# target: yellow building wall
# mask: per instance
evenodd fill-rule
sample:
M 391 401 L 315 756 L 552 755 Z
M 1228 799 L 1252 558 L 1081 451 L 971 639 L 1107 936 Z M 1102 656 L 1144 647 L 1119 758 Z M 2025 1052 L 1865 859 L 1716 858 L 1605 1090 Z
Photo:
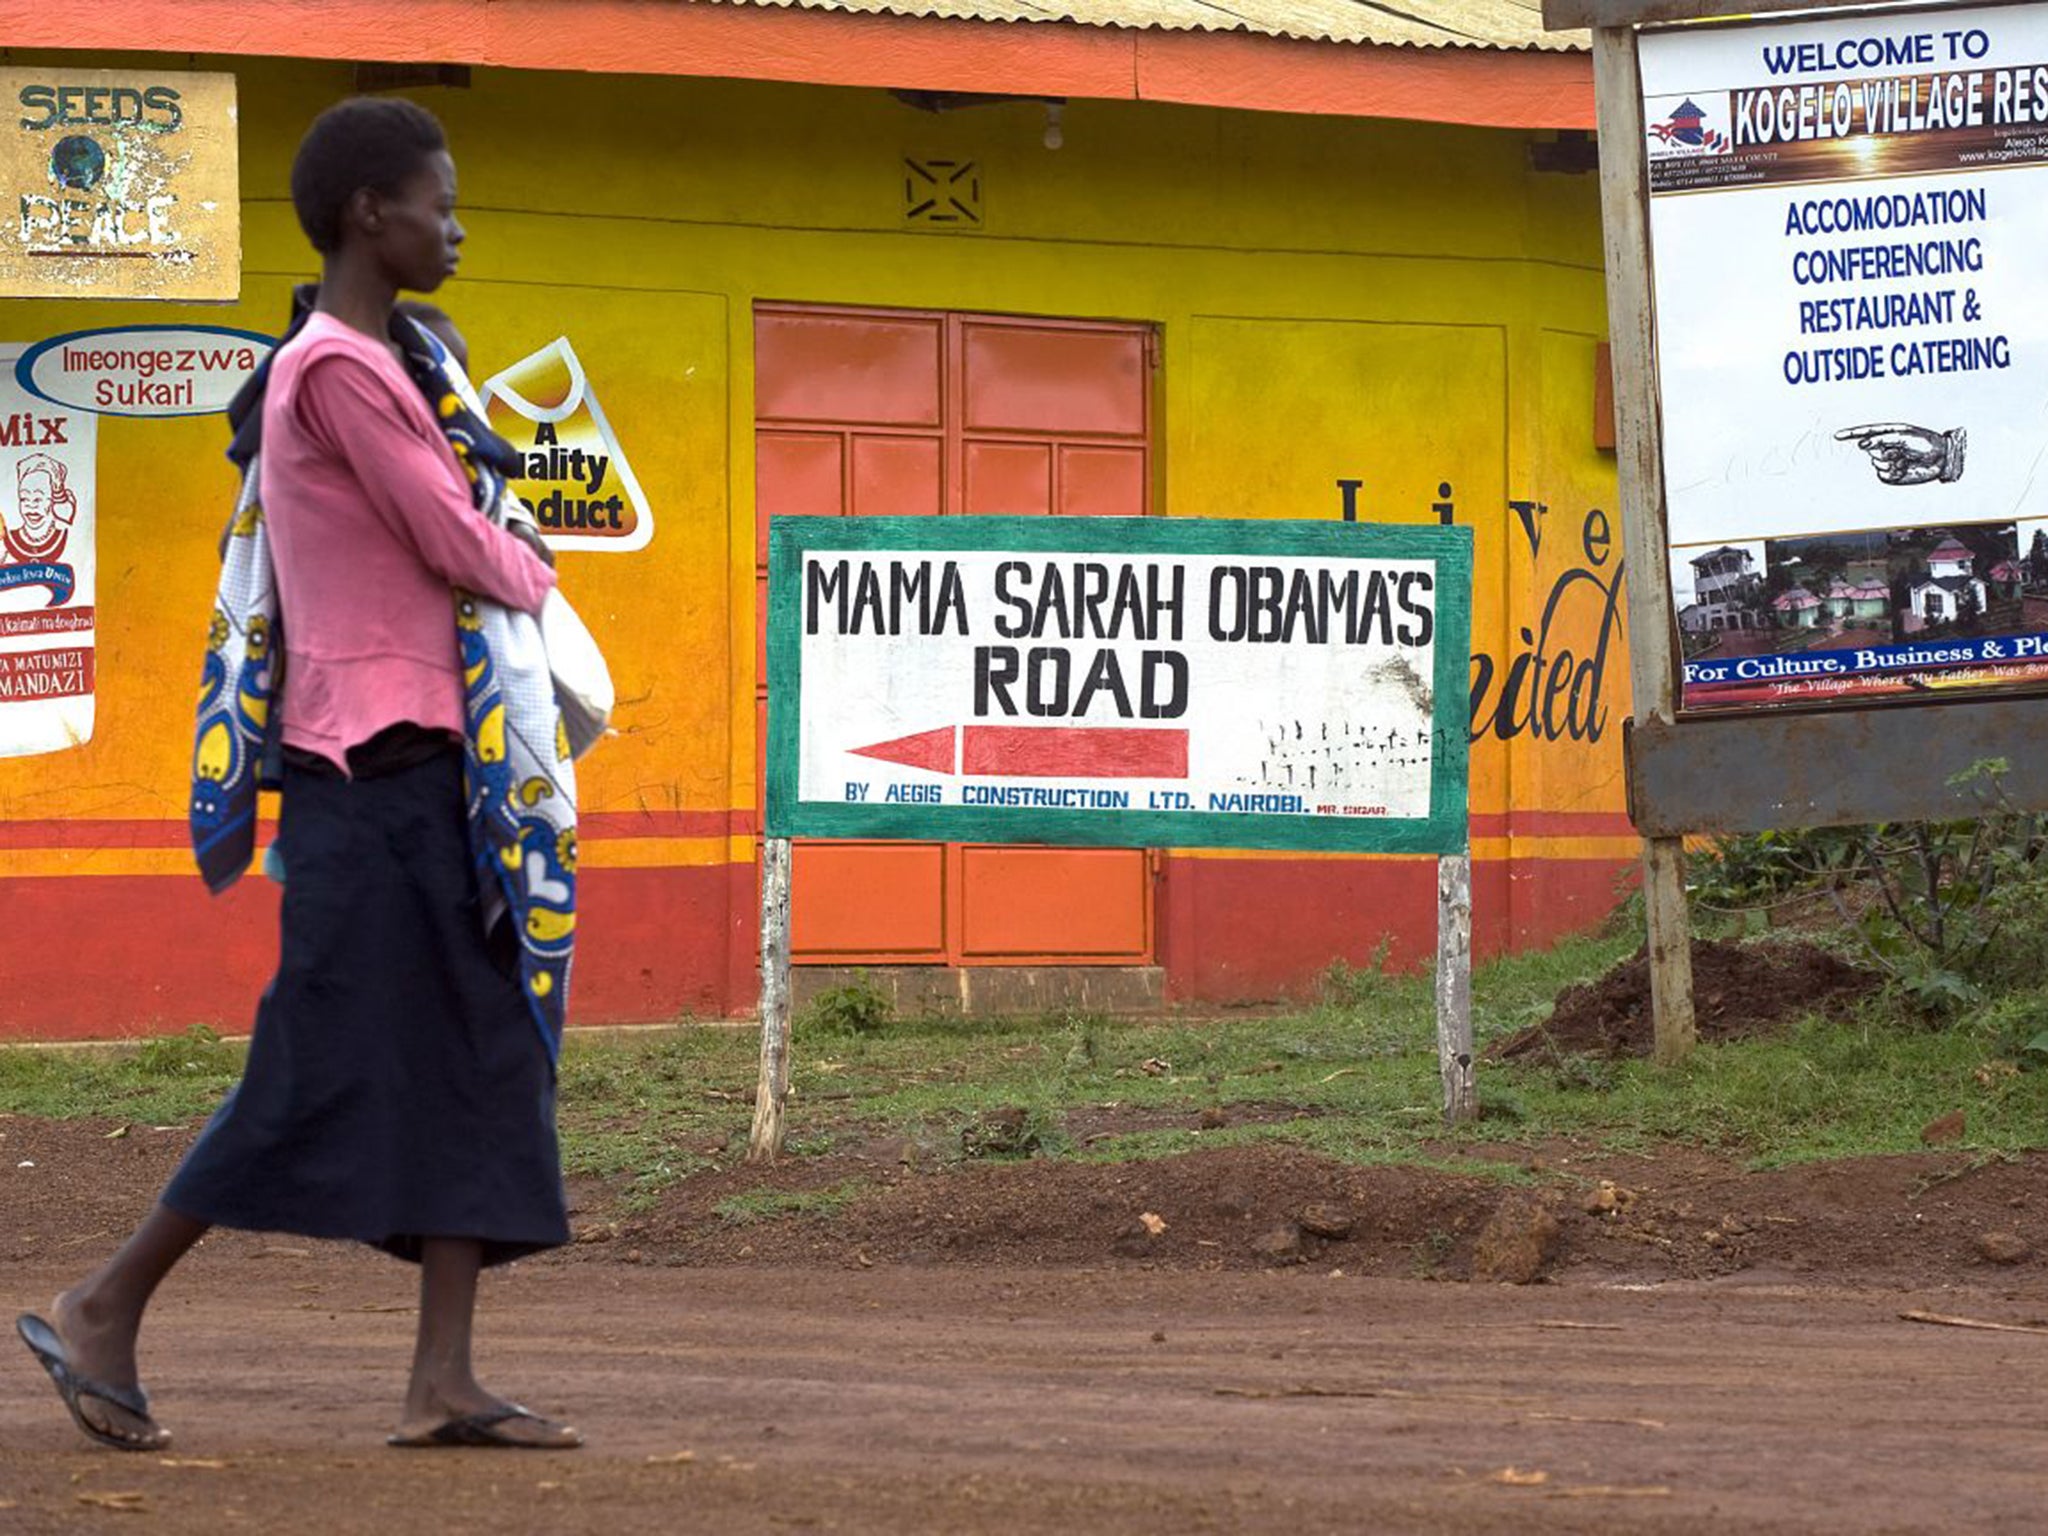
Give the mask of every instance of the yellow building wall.
M 1594 178 L 1531 173 L 1523 133 L 1078 101 L 1065 108 L 1064 148 L 1047 151 L 1037 103 L 922 113 L 880 92 L 715 81 L 477 71 L 471 87 L 412 91 L 448 125 L 470 234 L 461 275 L 437 297 L 468 333 L 478 379 L 566 334 L 648 496 L 656 534 L 638 553 L 564 552 L 561 577 L 608 654 L 619 690 L 618 735 L 585 762 L 586 932 L 595 936 L 579 959 L 577 1017 L 588 1020 L 744 1010 L 751 1005 L 754 720 L 752 305 L 769 300 L 1146 320 L 1163 331 L 1162 503 L 1168 515 L 1336 518 L 1347 478 L 1368 521 L 1434 521 L 1444 499 L 1477 534 L 1475 820 L 1484 940 L 1536 939 L 1596 916 L 1629 842 L 1618 785 L 1627 664 L 1610 593 L 1622 565 L 1610 459 L 1592 449 L 1593 350 L 1605 326 Z M 265 964 L 269 896 L 252 880 L 209 915 L 182 844 L 192 693 L 216 569 L 215 539 L 234 489 L 221 420 L 100 421 L 98 724 L 90 744 L 56 755 L 0 761 L 0 898 L 83 945 L 80 964 L 111 979 L 82 993 L 0 1009 L 0 1031 L 101 1034 L 195 1019 L 240 1024 Z M 279 332 L 292 284 L 316 273 L 288 201 L 289 159 L 310 117 L 352 88 L 348 66 L 178 59 L 177 67 L 232 69 L 240 85 L 245 269 L 235 306 L 0 301 L 0 341 L 102 326 L 189 322 Z M 905 225 L 903 157 L 976 160 L 986 194 L 982 228 L 944 231 Z M 214 971 L 159 963 L 158 948 L 206 943 L 209 922 L 237 934 Z M 1578 693 L 1550 690 L 1525 657 L 1569 651 Z M 1194 991 L 1237 984 L 1193 968 Z

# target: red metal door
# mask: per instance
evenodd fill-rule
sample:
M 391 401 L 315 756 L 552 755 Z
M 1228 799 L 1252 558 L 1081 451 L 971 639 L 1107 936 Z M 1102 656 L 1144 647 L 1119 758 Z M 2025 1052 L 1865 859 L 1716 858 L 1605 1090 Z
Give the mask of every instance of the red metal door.
M 767 524 L 772 515 L 940 515 L 956 513 L 1144 515 L 1150 512 L 1152 329 L 1139 325 L 912 312 L 763 305 L 756 308 L 757 589 L 765 594 Z M 1143 850 L 1082 850 L 802 840 L 793 851 L 792 950 L 797 963 L 1148 963 L 1153 949 L 1151 861 Z M 757 666 L 757 743 L 765 742 L 766 665 Z M 758 629 L 765 640 L 765 602 L 757 602 Z

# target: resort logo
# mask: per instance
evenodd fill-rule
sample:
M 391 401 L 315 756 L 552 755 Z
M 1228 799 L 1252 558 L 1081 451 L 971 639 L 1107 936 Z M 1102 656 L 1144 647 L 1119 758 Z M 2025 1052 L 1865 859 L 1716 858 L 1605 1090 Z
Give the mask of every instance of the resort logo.
M 1657 160 L 1732 153 L 1732 141 L 1728 133 L 1711 125 L 1716 121 L 1728 122 L 1728 103 L 1725 93 L 1709 97 L 1716 103 L 1716 110 L 1705 109 L 1689 96 L 1677 100 L 1675 104 L 1661 109 L 1669 113 L 1661 122 L 1657 120 L 1658 104 L 1646 103 L 1650 159 Z M 1673 99 L 1661 98 L 1667 104 Z

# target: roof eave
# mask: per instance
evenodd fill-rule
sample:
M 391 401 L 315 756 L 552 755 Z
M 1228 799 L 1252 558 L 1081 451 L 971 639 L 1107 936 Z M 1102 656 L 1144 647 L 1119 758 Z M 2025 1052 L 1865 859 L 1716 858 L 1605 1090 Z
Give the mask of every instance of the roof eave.
M 1590 128 L 1594 125 L 1590 59 L 1576 52 L 1310 42 L 1237 32 L 1177 32 L 1084 26 L 1057 21 L 1012 24 L 662 0 L 319 0 L 290 4 L 226 0 L 0 0 L 0 32 L 11 48 L 469 64 L 517 69 L 737 78 L 786 82 L 1148 101 L 1315 115 L 1377 117 L 1519 129 Z

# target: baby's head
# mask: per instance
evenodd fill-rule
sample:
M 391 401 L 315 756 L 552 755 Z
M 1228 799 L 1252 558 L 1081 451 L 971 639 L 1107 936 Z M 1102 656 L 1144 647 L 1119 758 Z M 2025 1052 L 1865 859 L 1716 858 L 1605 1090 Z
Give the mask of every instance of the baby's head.
M 435 335 L 448 350 L 459 368 L 467 374 L 469 358 L 466 341 L 449 316 L 436 305 L 418 300 L 400 300 L 394 307 L 397 312 L 412 320 Z

